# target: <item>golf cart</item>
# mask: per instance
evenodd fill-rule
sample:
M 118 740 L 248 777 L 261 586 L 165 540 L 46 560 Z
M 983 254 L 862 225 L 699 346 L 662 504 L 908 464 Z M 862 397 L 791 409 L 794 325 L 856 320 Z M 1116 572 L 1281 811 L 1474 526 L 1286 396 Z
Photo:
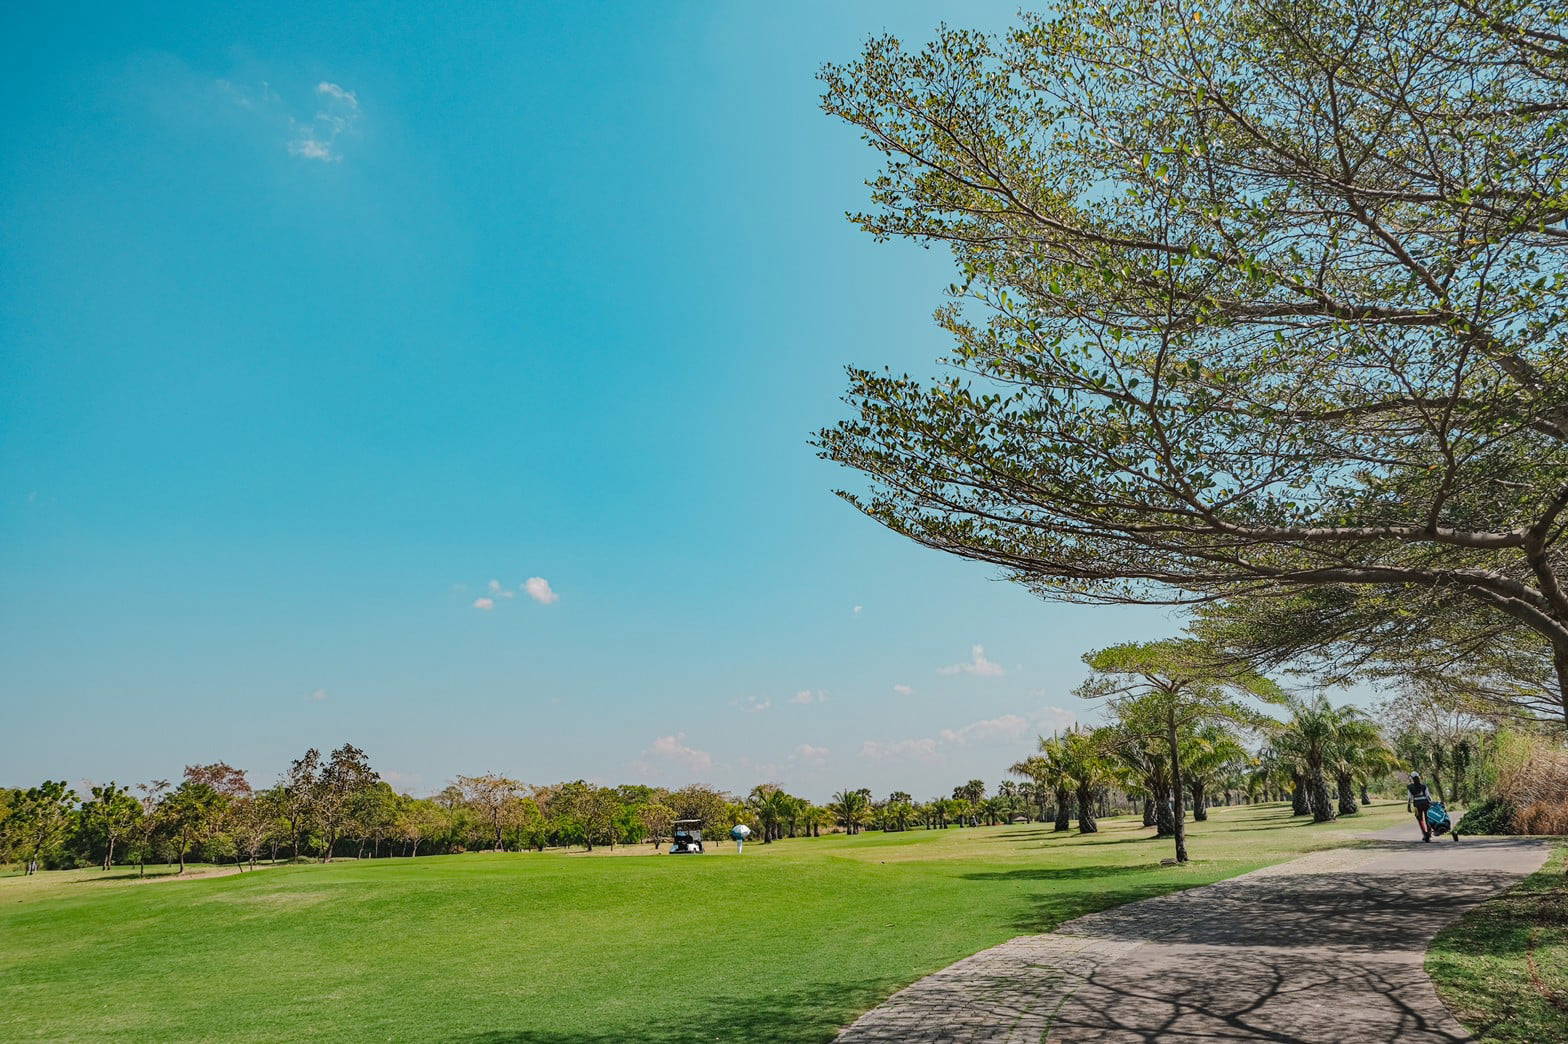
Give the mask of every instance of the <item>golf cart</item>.
M 674 821 L 669 854 L 702 854 L 704 850 L 702 836 L 702 819 L 684 819 Z

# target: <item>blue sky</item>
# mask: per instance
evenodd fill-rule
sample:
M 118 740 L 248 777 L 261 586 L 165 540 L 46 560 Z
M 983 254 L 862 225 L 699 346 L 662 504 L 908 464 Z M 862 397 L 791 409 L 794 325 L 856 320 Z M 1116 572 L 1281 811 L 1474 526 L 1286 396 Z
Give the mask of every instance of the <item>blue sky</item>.
M 573 777 L 746 787 L 769 778 L 819 799 L 846 785 L 934 794 L 975 775 L 991 784 L 1045 732 L 1087 712 L 1070 696 L 1086 648 L 1175 630 L 1165 611 L 1044 604 L 987 570 L 909 545 L 854 513 L 829 491 L 852 480 L 809 450 L 809 433 L 840 416 L 845 363 L 931 371 L 945 344 L 929 317 L 951 275 L 946 254 L 871 241 L 842 217 L 864 199 L 873 153 L 817 109 L 816 69 L 882 29 L 919 40 L 941 21 L 1005 24 L 1013 4 L 587 5 L 269 4 L 16 6 L 0 17 L 6 133 L 0 163 L 0 783 L 169 776 L 189 762 L 227 759 L 267 782 L 302 748 L 354 741 L 402 788 L 428 793 L 459 772 L 502 771 L 535 783 Z

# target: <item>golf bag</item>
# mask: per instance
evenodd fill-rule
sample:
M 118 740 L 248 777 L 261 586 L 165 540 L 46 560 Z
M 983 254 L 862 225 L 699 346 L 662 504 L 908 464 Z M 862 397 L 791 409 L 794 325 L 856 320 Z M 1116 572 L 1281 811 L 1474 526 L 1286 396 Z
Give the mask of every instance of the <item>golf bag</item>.
M 1427 809 L 1425 814 L 1427 823 L 1432 833 L 1440 835 L 1452 831 L 1452 823 L 1441 801 L 1433 801 Z

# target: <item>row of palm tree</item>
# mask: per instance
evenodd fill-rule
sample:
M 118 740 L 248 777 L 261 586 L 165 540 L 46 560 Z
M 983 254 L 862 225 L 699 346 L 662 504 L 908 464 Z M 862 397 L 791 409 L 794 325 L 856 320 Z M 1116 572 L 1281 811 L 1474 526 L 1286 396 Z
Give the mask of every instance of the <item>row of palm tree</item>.
M 1201 719 L 1176 728 L 1174 748 L 1158 718 L 1134 699 L 1111 703 L 1115 721 L 1096 728 L 1076 727 L 1040 740 L 1038 753 L 1010 767 L 1055 798 L 1055 830 L 1069 830 L 1075 810 L 1080 833 L 1097 832 L 1095 799 L 1112 787 L 1143 805 L 1144 825 L 1154 827 L 1157 835 L 1178 838 L 1178 860 L 1186 855 L 1180 818 L 1190 802 L 1193 820 L 1202 822 L 1215 795 L 1245 792 L 1249 800 L 1291 795 L 1295 813 L 1322 822 L 1353 813 L 1369 800 L 1368 783 L 1400 767 L 1400 762 L 1374 722 L 1354 706 L 1335 706 L 1322 696 L 1304 700 L 1286 696 L 1281 699 L 1290 716 L 1284 722 L 1259 716 L 1247 719 L 1250 728 L 1266 740 L 1258 754 L 1249 753 L 1241 726 Z

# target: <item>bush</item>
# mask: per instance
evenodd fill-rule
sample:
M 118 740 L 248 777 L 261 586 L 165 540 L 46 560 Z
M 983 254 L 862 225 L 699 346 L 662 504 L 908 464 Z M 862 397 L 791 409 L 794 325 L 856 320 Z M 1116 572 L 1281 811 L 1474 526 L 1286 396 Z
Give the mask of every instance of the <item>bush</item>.
M 1515 808 L 1507 799 L 1497 796 L 1492 796 L 1485 799 L 1466 812 L 1459 822 L 1457 832 L 1462 835 L 1493 835 L 1514 833 Z

